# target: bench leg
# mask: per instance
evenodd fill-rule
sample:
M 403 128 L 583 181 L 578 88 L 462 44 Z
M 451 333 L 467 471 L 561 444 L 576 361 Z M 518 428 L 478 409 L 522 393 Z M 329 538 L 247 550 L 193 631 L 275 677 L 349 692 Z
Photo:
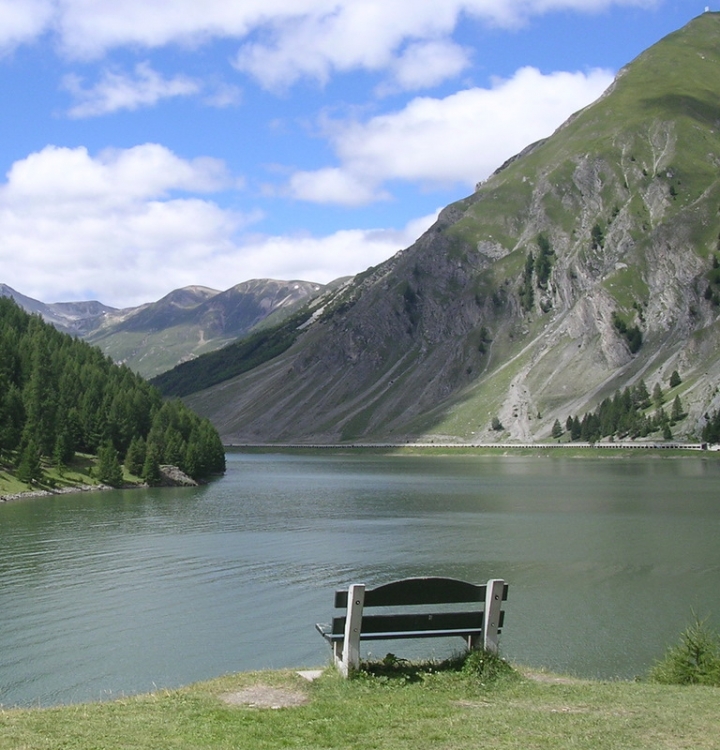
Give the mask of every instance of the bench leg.
M 336 664 L 344 677 L 348 677 L 351 670 L 359 668 L 359 649 L 362 617 L 364 602 L 365 584 L 354 584 L 349 587 L 348 594 L 348 601 L 344 637 L 341 657 L 338 664 L 338 656 L 336 650 L 335 657 Z
M 485 625 L 484 623 L 483 645 L 484 649 L 493 653 L 498 653 L 498 631 L 501 608 L 505 582 L 501 579 L 492 579 L 487 582 L 486 598 L 484 614 Z

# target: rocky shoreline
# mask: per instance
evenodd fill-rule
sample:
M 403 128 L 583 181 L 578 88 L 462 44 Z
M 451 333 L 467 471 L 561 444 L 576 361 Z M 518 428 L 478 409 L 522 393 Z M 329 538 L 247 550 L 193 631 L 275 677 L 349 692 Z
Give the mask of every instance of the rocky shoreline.
M 30 490 L 18 493 L 0 495 L 0 503 L 9 502 L 19 500 L 59 495 L 74 494 L 74 493 L 114 489 L 110 486 L 101 484 L 97 485 L 88 485 L 84 484 L 70 486 L 57 489 L 46 489 Z
M 100 491 L 116 489 L 148 489 L 148 484 L 142 483 L 140 484 L 128 484 L 120 488 L 114 488 L 105 484 L 90 485 L 82 484 L 53 489 L 40 489 L 8 494 L 0 495 L 0 503 L 10 502 L 20 500 L 95 491 Z M 162 478 L 161 487 L 186 487 L 199 486 L 197 482 L 180 470 L 177 466 L 167 465 L 161 465 L 160 471 Z

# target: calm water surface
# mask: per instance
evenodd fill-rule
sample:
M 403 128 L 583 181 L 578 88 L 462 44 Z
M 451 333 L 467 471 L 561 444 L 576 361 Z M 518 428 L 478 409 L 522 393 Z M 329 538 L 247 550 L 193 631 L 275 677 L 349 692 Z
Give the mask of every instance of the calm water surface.
M 313 624 L 330 618 L 333 588 L 360 580 L 370 585 L 409 575 L 446 575 L 478 581 L 501 576 L 511 584 L 501 651 L 516 662 L 587 676 L 630 677 L 643 673 L 690 622 L 693 610 L 720 628 L 720 463 L 712 456 L 684 459 L 545 459 L 518 457 L 432 457 L 302 456 L 229 454 L 227 476 L 199 489 L 104 492 L 0 504 L 0 704 L 7 706 L 77 702 L 179 685 L 233 671 L 261 668 L 323 666 L 330 653 Z M 459 639 L 448 644 L 433 641 L 369 645 L 375 655 L 446 655 L 462 645 Z

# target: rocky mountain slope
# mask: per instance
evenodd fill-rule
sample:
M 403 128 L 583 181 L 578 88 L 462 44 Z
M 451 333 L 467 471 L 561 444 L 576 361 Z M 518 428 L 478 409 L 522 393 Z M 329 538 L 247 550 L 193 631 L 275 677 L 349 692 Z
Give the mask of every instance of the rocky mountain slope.
M 85 333 L 93 330 L 100 324 L 105 315 L 119 312 L 114 308 L 106 306 L 96 301 L 91 301 L 72 303 L 51 303 L 47 304 L 26 296 L 18 292 L 5 284 L 0 283 L 0 297 L 8 297 L 14 299 L 17 304 L 27 312 L 40 315 L 45 321 L 51 324 L 62 332 L 81 336 Z
M 39 314 L 61 331 L 79 336 L 98 346 L 118 363 L 124 363 L 146 377 L 151 377 L 199 355 L 219 348 L 246 335 L 258 325 L 280 321 L 308 300 L 318 295 L 326 287 L 312 282 L 262 279 L 244 282 L 222 292 L 200 286 L 191 286 L 176 290 L 156 302 L 137 307 L 118 310 L 95 302 L 58 303 L 44 304 L 23 295 L 0 283 L 0 296 L 10 296 L 28 312 Z
M 688 436 L 697 435 L 708 411 L 718 407 L 720 305 L 720 13 L 706 13 L 643 53 L 620 73 L 610 90 L 597 102 L 574 116 L 547 140 L 531 146 L 478 187 L 472 195 L 444 209 L 435 225 L 410 248 L 356 278 L 330 302 L 324 300 L 287 352 L 245 373 L 188 398 L 194 408 L 211 418 L 227 442 L 441 439 L 472 441 L 547 439 L 554 421 L 586 412 L 620 388 L 644 381 L 649 389 L 659 382 L 669 398 L 680 394 L 688 416 L 676 429 Z M 668 390 L 670 374 L 678 370 L 683 383 Z

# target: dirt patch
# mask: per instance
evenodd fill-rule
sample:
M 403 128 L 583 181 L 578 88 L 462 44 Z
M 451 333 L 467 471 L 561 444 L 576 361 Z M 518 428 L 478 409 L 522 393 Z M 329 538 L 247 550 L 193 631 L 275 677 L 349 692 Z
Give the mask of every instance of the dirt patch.
M 538 682 L 550 684 L 576 685 L 586 683 L 588 681 L 573 677 L 553 674 L 539 671 L 527 670 L 522 670 L 523 677 Z
M 262 685 L 256 685 L 236 692 L 226 693 L 219 696 L 222 701 L 230 705 L 245 706 L 267 709 L 276 709 L 301 706 L 309 702 L 308 696 L 300 691 L 284 688 L 279 688 Z

